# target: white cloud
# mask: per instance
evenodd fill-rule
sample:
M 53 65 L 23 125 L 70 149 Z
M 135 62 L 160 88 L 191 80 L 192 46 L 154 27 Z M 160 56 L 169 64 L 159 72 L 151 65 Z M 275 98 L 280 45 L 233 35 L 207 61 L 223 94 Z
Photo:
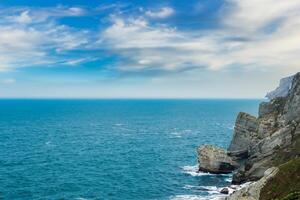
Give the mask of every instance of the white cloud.
M 163 7 L 158 10 L 149 10 L 145 12 L 145 15 L 152 18 L 166 18 L 174 14 L 175 12 L 173 8 L 167 7 Z
M 32 19 L 29 15 L 29 11 L 27 10 L 22 12 L 21 13 L 21 14 L 17 16 L 11 17 L 12 20 L 18 23 L 31 23 L 32 21 Z
M 9 16 L 5 12 L 0 20 L 0 71 L 4 71 L 11 70 L 15 68 L 33 66 L 45 66 L 57 64 L 64 62 L 62 54 L 66 55 L 69 51 L 85 47 L 83 46 L 88 43 L 87 38 L 87 31 L 83 30 L 79 30 L 63 25 L 57 23 L 49 18 L 50 17 L 62 15 L 70 16 L 72 15 L 76 16 L 82 14 L 82 9 L 72 7 L 70 8 L 57 8 L 57 11 L 53 8 L 48 10 L 44 9 L 40 10 L 17 9 L 12 11 L 6 11 L 14 13 Z M 76 56 L 76 59 L 80 59 L 80 56 Z M 15 14 L 16 12 L 20 14 Z
M 50 20 L 51 19 L 56 19 L 62 17 L 75 17 L 82 16 L 87 14 L 87 11 L 85 9 L 78 7 L 74 7 L 59 6 L 55 7 L 36 8 L 24 7 L 17 7 L 3 8 L 0 13 L 1 16 L 0 23 L 10 22 L 13 23 L 19 23 L 23 24 L 34 23 L 34 24 L 46 22 Z
M 182 70 L 192 68 L 200 68 L 205 67 L 214 70 L 218 70 L 230 67 L 235 67 L 259 70 L 265 70 L 278 69 L 285 72 L 294 72 L 300 69 L 300 62 L 298 58 L 300 51 L 300 8 L 300 2 L 296 0 L 287 1 L 267 0 L 257 0 L 249 2 L 245 0 L 228 0 L 219 22 L 224 25 L 219 28 L 210 31 L 204 30 L 181 31 L 176 28 L 153 24 L 143 18 L 134 18 L 114 17 L 112 25 L 102 32 L 101 37 L 102 45 L 112 52 L 122 57 L 123 61 L 120 65 L 120 69 L 127 70 L 160 69 L 161 70 Z M 149 12 L 148 16 L 154 13 Z
M 239 29 L 250 31 L 256 31 L 273 22 L 279 20 L 289 20 L 295 17 L 299 17 L 300 2 L 297 0 L 280 1 L 276 0 L 254 0 L 250 1 L 242 0 L 227 0 L 227 3 L 230 5 L 225 18 L 223 18 L 226 25 L 231 27 L 235 27 Z
M 88 61 L 83 55 L 71 55 L 67 60 L 68 53 L 74 50 L 89 48 L 93 50 L 105 50 L 119 57 L 118 69 L 125 70 L 145 70 L 152 69 L 172 71 L 178 71 L 203 67 L 213 70 L 218 70 L 233 67 L 261 70 L 279 69 L 283 71 L 291 71 L 299 70 L 300 62 L 298 58 L 300 50 L 300 4 L 298 0 L 283 1 L 273 0 L 254 0 L 250 2 L 246 0 L 227 0 L 223 11 L 219 19 L 221 27 L 211 30 L 181 30 L 175 27 L 171 27 L 166 24 L 157 23 L 153 18 L 167 18 L 176 12 L 171 7 L 165 7 L 155 10 L 139 10 L 144 13 L 140 16 L 133 15 L 129 16 L 121 12 L 111 16 L 111 25 L 106 28 L 99 33 L 75 28 L 60 24 L 57 19 L 65 16 L 72 17 L 85 15 L 89 12 L 82 8 L 61 6 L 57 7 L 32 9 L 26 8 L 12 8 L 0 11 L 0 71 L 20 67 L 46 65 L 63 64 L 75 65 Z M 98 42 L 94 42 L 91 38 L 98 38 Z

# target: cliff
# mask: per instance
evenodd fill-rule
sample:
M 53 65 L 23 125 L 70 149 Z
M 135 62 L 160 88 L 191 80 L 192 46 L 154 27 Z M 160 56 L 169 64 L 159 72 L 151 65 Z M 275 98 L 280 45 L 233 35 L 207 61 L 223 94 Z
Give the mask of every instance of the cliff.
M 288 92 L 291 87 L 292 83 L 294 77 L 293 76 L 289 76 L 289 77 L 284 78 L 280 80 L 280 83 L 278 87 L 274 90 L 268 93 L 267 93 L 266 97 L 270 99 L 273 99 L 277 97 L 283 97 L 287 96 Z
M 216 172 L 216 168 L 221 169 L 216 173 L 228 172 L 230 171 L 234 173 L 233 177 L 232 184 L 239 184 L 251 181 L 258 181 L 231 196 L 227 199 L 242 199 L 241 193 L 247 199 L 267 199 L 267 197 L 262 198 L 259 191 L 263 190 L 267 194 L 269 189 L 265 189 L 265 185 L 268 185 L 273 178 L 283 173 L 280 167 L 289 161 L 300 158 L 300 72 L 292 76 L 282 80 L 279 87 L 273 93 L 269 93 L 270 101 L 261 103 L 259 107 L 259 113 L 257 118 L 246 113 L 240 112 L 236 120 L 233 136 L 231 143 L 227 150 L 221 150 L 215 151 L 214 147 L 206 148 L 202 146 L 198 148 L 199 169 L 213 173 Z M 281 193 L 269 199 L 276 198 L 280 198 L 287 194 Z M 216 156 L 216 152 L 225 152 L 228 155 Z M 300 191 L 299 184 L 298 188 L 294 188 L 294 192 Z M 299 176 L 300 172 L 298 167 L 295 173 Z M 214 166 L 214 170 L 210 170 L 210 166 Z

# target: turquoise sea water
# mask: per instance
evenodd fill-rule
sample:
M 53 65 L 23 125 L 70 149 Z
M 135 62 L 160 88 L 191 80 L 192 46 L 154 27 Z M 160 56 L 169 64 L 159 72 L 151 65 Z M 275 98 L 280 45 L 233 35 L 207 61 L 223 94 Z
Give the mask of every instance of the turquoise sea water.
M 259 100 L 0 100 L 0 199 L 14 200 L 39 199 L 64 199 L 91 200 L 102 199 L 107 200 L 145 200 L 156 199 L 160 200 L 175 199 L 211 199 L 216 193 L 218 188 L 229 184 L 230 176 L 196 174 L 196 147 L 201 144 L 207 143 L 225 147 L 229 144 L 231 138 L 236 115 L 240 111 L 245 111 L 256 115 Z

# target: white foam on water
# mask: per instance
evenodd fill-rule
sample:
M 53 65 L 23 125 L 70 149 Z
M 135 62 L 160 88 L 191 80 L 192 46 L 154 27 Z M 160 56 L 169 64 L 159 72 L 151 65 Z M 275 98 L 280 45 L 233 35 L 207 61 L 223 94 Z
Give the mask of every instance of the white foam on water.
M 183 173 L 188 174 L 192 176 L 210 176 L 215 174 L 213 174 L 201 172 L 198 171 L 198 166 L 196 165 L 192 166 L 184 166 L 182 167 L 183 171 Z
M 219 188 L 215 186 L 200 186 L 199 190 L 200 189 L 201 189 L 209 193 L 210 194 L 220 194 L 220 192 L 223 187 L 221 188 Z
M 174 196 L 171 198 L 169 199 L 174 200 L 222 200 L 228 195 L 221 194 L 220 191 L 224 188 L 222 187 L 219 188 L 215 186 L 197 186 L 187 185 L 183 188 L 190 189 L 204 190 L 202 191 L 208 193 L 208 195 L 180 195 Z
M 225 187 L 207 186 L 201 186 L 185 185 L 184 188 L 187 189 L 194 189 L 201 190 L 208 193 L 208 196 L 198 195 L 178 195 L 170 197 L 170 200 L 222 200 L 225 198 L 223 197 L 229 196 L 220 193 L 223 188 L 225 188 Z M 251 184 L 252 184 L 252 182 L 248 182 L 241 185 L 232 185 L 227 187 L 229 191 L 229 194 L 232 194 L 234 191 L 239 190 Z
M 196 186 L 190 185 L 186 185 L 182 188 L 187 189 L 193 189 L 201 191 L 207 192 L 207 193 L 212 195 L 215 194 L 221 195 L 220 191 L 221 193 L 221 191 L 224 187 L 208 186 Z
M 187 189 L 199 189 L 200 186 L 186 185 L 182 188 Z
M 213 174 L 199 171 L 198 169 L 198 165 L 190 166 L 189 165 L 187 166 L 180 167 L 183 169 L 183 173 L 188 174 L 192 176 L 217 176 L 230 177 L 225 180 L 226 181 L 231 182 L 231 178 L 232 174 Z
M 123 126 L 123 124 L 121 123 L 117 123 L 113 125 L 117 126 Z
M 189 134 L 192 133 L 192 130 L 189 129 L 179 130 L 176 128 L 174 130 L 169 133 L 169 134 L 173 136 L 172 138 L 181 138 L 181 137 Z
M 231 183 L 232 181 L 232 177 L 228 177 L 230 178 L 226 178 L 225 181 Z
M 182 134 L 179 132 L 172 132 L 170 133 L 173 137 L 180 138 L 182 137 Z
M 206 197 L 198 195 L 178 195 L 171 197 L 170 200 L 219 200 L 224 196 L 208 196 Z

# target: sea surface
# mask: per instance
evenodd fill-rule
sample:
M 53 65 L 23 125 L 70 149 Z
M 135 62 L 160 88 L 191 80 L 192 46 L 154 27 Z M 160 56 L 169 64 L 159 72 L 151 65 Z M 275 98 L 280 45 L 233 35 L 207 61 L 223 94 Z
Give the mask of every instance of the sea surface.
M 196 149 L 198 145 L 209 143 L 225 148 L 229 145 L 232 135 L 235 119 L 239 111 L 244 111 L 256 115 L 257 110 L 260 100 L 211 100 L 206 100 L 0 100 L 0 199 L 15 200 L 54 200 L 58 199 L 77 200 L 178 200 L 212 199 L 219 195 L 219 189 L 230 184 L 231 175 L 213 175 L 202 173 L 197 173 Z

